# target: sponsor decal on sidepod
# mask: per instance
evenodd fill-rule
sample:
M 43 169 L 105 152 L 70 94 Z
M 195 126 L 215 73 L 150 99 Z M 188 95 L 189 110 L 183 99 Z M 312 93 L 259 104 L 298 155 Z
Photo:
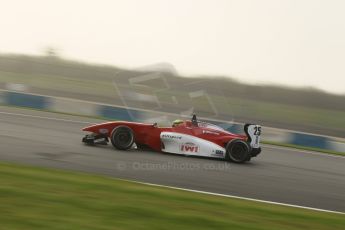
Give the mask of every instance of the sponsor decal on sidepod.
M 190 152 L 197 153 L 199 150 L 199 146 L 198 146 L 195 144 L 190 142 L 186 142 L 188 143 L 181 144 L 180 149 L 183 152 Z
M 108 133 L 108 129 L 99 129 L 99 132 L 102 134 L 107 134 Z
M 163 133 L 162 138 L 177 139 L 182 139 L 182 136 L 178 136 L 166 134 L 164 134 Z

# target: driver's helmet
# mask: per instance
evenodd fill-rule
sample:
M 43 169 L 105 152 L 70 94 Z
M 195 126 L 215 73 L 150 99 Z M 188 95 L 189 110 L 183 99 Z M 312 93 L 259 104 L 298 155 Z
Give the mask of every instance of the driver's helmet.
M 183 123 L 183 120 L 177 119 L 178 120 L 174 120 L 172 124 L 172 127 L 174 127 L 178 126 Z

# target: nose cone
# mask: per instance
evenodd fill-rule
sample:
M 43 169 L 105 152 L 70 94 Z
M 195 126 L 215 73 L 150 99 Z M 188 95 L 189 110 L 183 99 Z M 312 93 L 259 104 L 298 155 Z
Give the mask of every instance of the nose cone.
M 96 124 L 89 126 L 83 128 L 82 131 L 85 131 L 95 133 L 106 134 L 110 132 L 113 128 L 113 123 L 102 123 L 100 124 Z
M 92 125 L 92 126 L 85 127 L 81 130 L 84 131 L 94 132 L 96 128 L 96 125 Z
M 117 122 L 106 122 L 104 123 L 91 125 L 83 128 L 82 131 L 93 132 L 91 133 L 107 134 L 111 132 L 118 124 Z

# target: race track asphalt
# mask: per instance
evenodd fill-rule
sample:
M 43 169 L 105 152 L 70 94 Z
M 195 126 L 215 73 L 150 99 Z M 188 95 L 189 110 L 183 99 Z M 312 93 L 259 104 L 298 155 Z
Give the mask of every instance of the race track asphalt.
M 345 157 L 320 154 L 292 149 L 270 146 L 263 146 L 263 153 L 249 163 L 240 165 L 217 160 L 189 157 L 158 153 L 149 151 L 141 151 L 134 149 L 130 151 L 117 151 L 111 145 L 94 147 L 85 145 L 80 142 L 84 132 L 79 130 L 90 123 L 97 123 L 102 121 L 96 119 L 0 106 L 0 160 L 55 168 L 102 174 L 119 178 L 177 187 L 251 198 L 336 211 L 345 212 Z

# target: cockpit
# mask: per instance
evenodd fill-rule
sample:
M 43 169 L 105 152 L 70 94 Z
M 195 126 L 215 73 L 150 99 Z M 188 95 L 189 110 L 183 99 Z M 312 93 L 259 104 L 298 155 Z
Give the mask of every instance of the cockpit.
M 188 120 L 184 121 L 180 119 L 174 120 L 172 124 L 172 127 L 177 127 L 183 125 L 190 127 L 196 127 L 207 128 L 216 130 L 220 131 L 224 131 L 224 129 L 216 125 L 201 121 L 198 120 L 195 114 L 194 114 L 191 120 Z

